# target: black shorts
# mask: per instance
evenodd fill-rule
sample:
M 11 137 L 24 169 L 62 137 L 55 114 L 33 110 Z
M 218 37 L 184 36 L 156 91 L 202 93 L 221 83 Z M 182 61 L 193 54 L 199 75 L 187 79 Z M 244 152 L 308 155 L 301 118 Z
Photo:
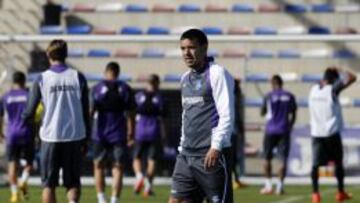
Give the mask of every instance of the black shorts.
M 26 160 L 27 164 L 29 164 L 31 165 L 34 159 L 35 147 L 34 143 L 30 142 L 32 143 L 20 144 L 8 144 L 6 147 L 6 156 L 8 161 L 10 162 L 14 161 L 17 162 L 21 159 L 22 159 Z
M 340 134 L 339 135 L 338 133 L 328 137 L 320 137 L 322 138 L 314 137 L 312 139 L 312 143 L 313 161 L 313 165 L 316 166 L 327 165 L 329 161 L 333 161 L 337 164 L 342 163 L 343 159 L 343 149 L 342 142 Z
M 114 164 L 120 164 L 120 165 L 125 163 L 127 158 L 127 147 L 125 143 L 110 143 L 98 142 L 94 141 L 93 144 L 94 157 L 94 161 L 104 164 L 108 161 L 109 161 Z
M 155 160 L 159 158 L 161 150 L 161 146 L 160 141 L 138 141 L 140 142 L 136 142 L 134 148 L 134 159 L 146 157 L 148 160 Z
M 273 134 L 275 135 L 265 135 L 263 145 L 264 146 L 263 151 L 265 160 L 269 160 L 268 161 L 272 160 L 274 153 L 274 149 L 277 149 L 277 154 L 279 158 L 283 161 L 287 161 L 288 155 L 289 157 L 290 145 L 290 135 L 288 134 L 281 134 L 277 135 Z
M 63 184 L 67 189 L 72 188 L 79 188 L 81 185 L 80 180 L 82 157 L 83 156 L 81 151 L 82 143 L 84 141 L 72 141 L 70 142 L 59 142 L 55 143 L 49 142 L 41 142 L 41 153 L 40 157 L 41 167 L 41 175 L 43 187 L 47 187 L 54 188 L 59 185 L 59 172 L 61 168 L 63 172 Z
M 195 202 L 201 202 L 204 197 L 214 203 L 233 203 L 233 197 L 231 181 L 230 166 L 227 165 L 227 162 L 230 158 L 231 149 L 229 148 L 226 153 L 222 153 L 220 158 L 217 163 L 217 165 L 210 169 L 205 170 L 204 165 L 204 161 L 205 157 L 197 157 L 187 156 L 180 154 L 176 157 L 176 162 L 172 178 L 171 192 L 171 196 L 178 199 L 191 199 Z

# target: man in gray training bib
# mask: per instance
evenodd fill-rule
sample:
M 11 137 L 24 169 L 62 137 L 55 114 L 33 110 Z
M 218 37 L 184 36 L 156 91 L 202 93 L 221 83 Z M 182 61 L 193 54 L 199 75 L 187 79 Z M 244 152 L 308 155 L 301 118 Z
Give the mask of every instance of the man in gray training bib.
M 213 203 L 233 203 L 233 198 L 230 171 L 231 135 L 233 130 L 234 116 L 234 80 L 227 70 L 215 63 L 213 58 L 207 58 L 208 41 L 206 35 L 201 31 L 197 29 L 190 29 L 182 34 L 180 42 L 183 59 L 185 63 L 190 69 L 182 76 L 181 83 L 182 105 L 183 109 L 182 114 L 182 132 L 179 149 L 180 153 L 177 158 L 172 178 L 171 194 L 170 203 L 187 202 L 201 202 L 202 197 Z

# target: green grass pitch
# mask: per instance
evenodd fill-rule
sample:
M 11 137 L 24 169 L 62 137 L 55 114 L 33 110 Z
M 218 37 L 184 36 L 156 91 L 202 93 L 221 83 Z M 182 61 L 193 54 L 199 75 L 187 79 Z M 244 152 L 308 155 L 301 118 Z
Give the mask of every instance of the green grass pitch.
M 287 195 L 279 196 L 274 195 L 270 196 L 263 196 L 258 193 L 261 187 L 255 186 L 249 186 L 246 188 L 240 189 L 235 191 L 235 203 L 309 203 L 311 202 L 310 198 L 311 188 L 310 186 L 287 186 L 286 189 Z M 120 200 L 121 203 L 167 203 L 169 192 L 169 187 L 163 186 L 156 186 L 155 191 L 156 195 L 153 197 L 145 198 L 140 195 L 136 197 L 133 193 L 131 187 L 125 187 Z M 96 193 L 94 187 L 83 187 L 83 191 L 81 201 L 83 203 L 97 203 L 96 198 Z M 336 190 L 334 187 L 324 186 L 320 188 L 323 193 L 323 203 L 334 203 L 335 199 L 334 198 Z M 31 203 L 39 203 L 40 201 L 41 187 L 31 187 L 30 190 L 31 195 L 29 200 L 22 202 Z M 360 187 L 351 186 L 347 188 L 354 196 L 353 200 L 348 202 L 360 202 Z M 9 189 L 1 186 L 0 191 L 0 203 L 5 203 L 9 202 Z M 61 203 L 66 203 L 65 192 L 64 188 L 59 188 L 57 192 L 58 202 Z M 111 188 L 107 188 L 107 192 L 108 194 Z

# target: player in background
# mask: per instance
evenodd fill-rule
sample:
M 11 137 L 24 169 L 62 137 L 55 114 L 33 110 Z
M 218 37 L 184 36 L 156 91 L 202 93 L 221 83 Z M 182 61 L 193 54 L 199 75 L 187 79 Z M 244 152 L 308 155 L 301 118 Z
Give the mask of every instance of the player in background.
M 156 165 L 156 163 L 162 148 L 161 142 L 165 137 L 165 129 L 162 116 L 163 114 L 163 100 L 159 90 L 160 81 L 159 76 L 155 74 L 151 74 L 148 79 L 145 90 L 139 92 L 135 95 L 136 107 L 136 116 L 135 141 L 133 168 L 136 176 L 136 182 L 134 188 L 135 193 L 139 193 L 143 185 L 145 186 L 144 191 L 144 196 L 148 196 L 153 194 L 152 186 Z M 142 162 L 145 158 L 147 162 L 146 169 L 146 176 L 144 177 L 142 170 Z
M 86 141 L 90 134 L 88 89 L 86 80 L 83 74 L 71 68 L 66 64 L 67 52 L 67 45 L 65 41 L 56 39 L 50 42 L 46 52 L 51 65 L 49 69 L 42 73 L 33 84 L 30 94 L 26 109 L 22 114 L 22 118 L 27 122 L 31 123 L 34 119 L 36 110 L 41 101 L 44 109 L 40 131 L 41 146 L 40 151 L 41 178 L 43 187 L 42 196 L 42 203 L 56 203 L 56 188 L 59 184 L 59 172 L 61 168 L 63 172 L 63 183 L 66 189 L 69 203 L 78 203 L 80 200 L 81 188 L 80 175 L 82 158 L 86 150 Z
M 19 202 L 21 198 L 19 191 L 19 189 L 21 190 L 23 197 L 27 198 L 28 193 L 27 182 L 32 168 L 32 164 L 34 156 L 34 136 L 32 127 L 23 121 L 21 115 L 25 109 L 28 97 L 28 91 L 25 87 L 26 77 L 24 73 L 17 70 L 13 75 L 11 89 L 2 96 L 0 107 L 0 142 L 4 137 L 3 128 L 4 115 L 7 119 L 7 129 L 5 134 L 6 144 L 6 154 L 8 161 L 8 174 L 11 192 L 10 202 L 13 203 Z M 17 179 L 17 175 L 20 168 L 20 159 L 25 159 L 26 163 L 22 171 L 20 182 Z
M 105 195 L 105 170 L 108 159 L 111 159 L 112 169 L 112 179 L 113 177 L 112 188 L 111 203 L 117 203 L 119 200 L 122 188 L 122 179 L 124 170 L 124 166 L 127 156 L 127 144 L 133 141 L 133 94 L 131 88 L 125 82 L 118 80 L 120 72 L 120 65 L 114 61 L 107 64 L 104 74 L 104 80 L 95 85 L 92 90 L 92 101 L 91 114 L 94 119 L 94 130 L 92 138 L 93 142 L 94 160 L 94 168 L 95 184 L 97 193 L 98 203 L 107 203 Z
M 312 197 L 312 202 L 317 203 L 321 202 L 321 196 L 319 192 L 319 186 L 318 182 L 319 176 L 318 171 L 319 167 L 325 165 L 330 161 L 334 161 L 335 165 L 335 173 L 338 184 L 338 191 L 336 195 L 336 200 L 340 202 L 351 199 L 351 195 L 345 192 L 344 187 L 344 179 L 345 175 L 343 163 L 343 149 L 341 136 L 341 132 L 343 129 L 343 119 L 341 107 L 339 100 L 339 95 L 343 90 L 347 88 L 356 81 L 356 76 L 352 73 L 345 71 L 341 71 L 334 67 L 330 67 L 325 70 L 323 79 L 320 83 L 313 86 L 310 92 L 309 97 L 310 122 L 312 141 L 313 161 L 312 172 L 311 172 L 313 192 Z
M 245 173 L 245 137 L 244 114 L 244 107 L 243 98 L 242 92 L 240 86 L 240 82 L 239 78 L 234 80 L 235 86 L 234 84 L 235 104 L 234 102 L 235 107 L 234 132 L 231 139 L 232 147 L 232 157 L 233 155 L 232 164 L 232 171 L 234 175 L 234 179 L 233 188 L 238 189 L 246 186 L 240 179 Z
M 225 68 L 215 63 L 213 58 L 207 58 L 208 42 L 207 37 L 201 30 L 195 29 L 190 29 L 182 34 L 180 41 L 180 46 L 184 62 L 189 69 L 183 76 L 181 80 L 182 110 L 182 134 L 180 139 L 179 154 L 177 157 L 172 179 L 170 203 L 187 202 L 196 202 L 193 197 L 200 197 L 203 193 L 208 200 L 214 203 L 232 203 L 233 199 L 231 179 L 231 169 L 228 163 L 230 161 L 231 147 L 231 136 L 233 132 L 234 116 L 234 81 L 232 77 Z
M 278 75 L 274 75 L 271 80 L 272 90 L 265 96 L 263 106 L 261 111 L 261 115 L 266 117 L 267 122 L 266 123 L 264 140 L 263 144 L 264 150 L 264 171 L 266 179 L 264 187 L 260 191 L 261 194 L 273 194 L 272 179 L 272 165 L 271 163 L 273 156 L 274 149 L 276 149 L 281 160 L 281 165 L 279 169 L 278 178 L 276 185 L 276 194 L 280 195 L 284 193 L 284 181 L 287 169 L 287 163 L 290 147 L 290 137 L 296 118 L 297 106 L 295 96 L 288 91 L 283 89 L 283 79 Z

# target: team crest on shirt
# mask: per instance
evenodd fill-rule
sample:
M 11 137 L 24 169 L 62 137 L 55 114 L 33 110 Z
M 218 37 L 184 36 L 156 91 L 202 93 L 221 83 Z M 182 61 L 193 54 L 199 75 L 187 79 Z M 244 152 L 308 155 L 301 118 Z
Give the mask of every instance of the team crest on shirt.
M 212 202 L 216 203 L 220 202 L 220 199 L 218 195 L 216 195 L 212 197 Z
M 153 97 L 152 100 L 152 101 L 154 104 L 158 104 L 159 103 L 159 99 L 157 97 Z

